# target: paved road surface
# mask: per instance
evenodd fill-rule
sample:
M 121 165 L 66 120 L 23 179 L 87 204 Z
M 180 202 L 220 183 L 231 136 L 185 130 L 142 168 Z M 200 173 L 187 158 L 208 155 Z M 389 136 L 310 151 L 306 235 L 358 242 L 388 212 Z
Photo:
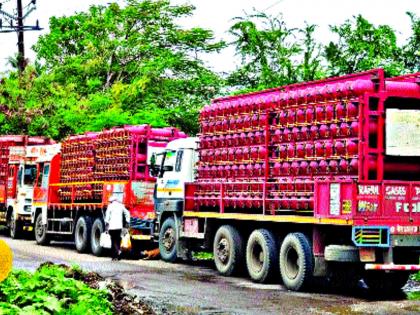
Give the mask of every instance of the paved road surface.
M 4 236 L 0 236 L 4 240 L 10 245 L 14 253 L 14 267 L 29 270 L 35 270 L 41 262 L 50 261 L 57 263 L 76 264 L 89 271 L 95 271 L 103 276 L 117 280 L 130 292 L 151 304 L 158 313 L 183 314 L 322 314 L 418 314 L 420 310 L 420 303 L 398 299 L 391 301 L 372 301 L 348 292 L 343 292 L 339 294 L 303 293 L 290 292 L 280 285 L 263 285 L 255 284 L 245 278 L 227 278 L 219 276 L 210 266 L 181 264 L 170 264 L 160 261 L 124 260 L 117 262 L 113 262 L 108 258 L 77 253 L 70 244 L 56 244 L 52 247 L 44 247 L 36 245 L 34 241 L 24 240 L 12 240 Z

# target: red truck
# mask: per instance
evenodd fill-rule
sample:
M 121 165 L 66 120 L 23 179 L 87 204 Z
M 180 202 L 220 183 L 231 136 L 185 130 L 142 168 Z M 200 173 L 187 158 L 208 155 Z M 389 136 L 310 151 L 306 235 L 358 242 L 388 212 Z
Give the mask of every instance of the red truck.
M 31 231 L 33 227 L 31 223 L 31 211 L 33 199 L 33 188 L 35 179 L 36 161 L 45 151 L 40 149 L 47 147 L 54 141 L 43 137 L 38 137 L 18 135 L 6 135 L 0 137 L 0 223 L 6 226 L 9 230 L 11 238 L 16 238 L 21 236 L 24 230 Z
M 257 282 L 272 281 L 279 273 L 287 289 L 302 290 L 311 285 L 315 277 L 325 277 L 340 269 L 353 280 L 363 278 L 371 289 L 399 290 L 406 282 L 410 272 L 419 270 L 420 232 L 420 73 L 387 79 L 382 69 L 323 80 L 291 85 L 253 93 L 217 99 L 203 109 L 200 116 L 201 132 L 198 137 L 172 141 L 156 161 L 160 163 L 155 207 L 157 216 L 156 231 L 162 258 L 168 262 L 194 251 L 208 249 L 213 251 L 216 268 L 223 275 L 229 276 L 247 268 L 250 278 Z
M 150 240 L 154 224 L 154 207 L 153 200 L 155 177 L 151 176 L 149 170 L 152 156 L 164 150 L 168 142 L 175 139 L 186 137 L 185 134 L 174 128 L 153 128 L 148 125 L 115 128 L 96 133 L 90 132 L 82 135 L 70 136 L 62 142 L 60 152 L 48 159 L 38 159 L 32 211 L 32 221 L 35 226 L 35 239 L 38 244 L 45 245 L 54 239 L 65 239 L 74 241 L 76 248 L 79 252 L 91 252 L 98 256 L 103 254 L 103 249 L 100 245 L 100 236 L 104 229 L 104 216 L 110 195 L 118 197 L 131 212 L 131 237 L 135 240 Z

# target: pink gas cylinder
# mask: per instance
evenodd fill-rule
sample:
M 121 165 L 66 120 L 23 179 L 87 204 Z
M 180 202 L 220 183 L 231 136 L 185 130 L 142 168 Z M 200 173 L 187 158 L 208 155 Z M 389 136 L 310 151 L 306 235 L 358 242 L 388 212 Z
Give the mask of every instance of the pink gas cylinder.
M 313 175 L 318 173 L 318 163 L 315 161 L 311 161 L 309 164 L 309 169 L 308 167 L 309 173 Z
M 348 164 L 347 160 L 343 159 L 341 159 L 339 163 L 339 168 L 340 172 L 345 173 L 347 173 L 348 169 Z
M 259 123 L 259 117 L 257 113 L 255 113 L 252 115 L 251 122 L 251 126 L 254 128 L 258 127 Z
M 279 114 L 279 120 L 280 124 L 284 126 L 285 125 L 287 124 L 287 112 L 285 110 L 281 110 Z
M 292 136 L 291 131 L 289 128 L 285 128 L 283 131 L 283 142 L 290 142 L 292 140 Z
M 250 164 L 246 165 L 246 167 L 247 177 L 251 177 L 254 176 L 254 166 L 253 164 Z
M 251 126 L 251 117 L 249 116 L 245 116 L 243 120 L 243 125 L 244 129 L 249 129 Z
M 350 128 L 348 124 L 346 123 L 341 123 L 339 128 L 340 136 L 349 136 L 350 134 Z
M 225 175 L 225 171 L 224 173 L 225 169 L 224 166 L 218 166 L 218 170 L 217 173 L 219 177 L 223 178 Z
M 232 177 L 232 174 L 231 167 L 232 166 L 228 165 L 224 167 L 226 169 L 224 170 L 226 178 L 228 178 Z
M 295 111 L 291 109 L 290 108 L 287 112 L 287 124 L 292 125 L 295 123 Z
M 258 123 L 259 127 L 262 127 L 266 125 L 266 121 L 267 117 L 265 114 L 261 114 L 259 115 L 259 119 Z
M 265 160 L 267 156 L 267 151 L 265 147 L 261 146 L 262 147 L 259 147 L 258 155 L 258 159 L 261 160 Z
M 209 177 L 215 178 L 219 177 L 217 176 L 218 168 L 217 166 L 211 166 L 211 171 L 210 169 L 211 176 Z
M 256 141 L 259 144 L 264 144 L 265 138 L 265 131 L 263 132 L 257 132 L 255 133 Z
M 287 157 L 287 147 L 285 145 L 281 145 L 280 147 L 279 145 L 279 155 L 280 159 L 286 159 Z
M 354 174 L 357 174 L 358 168 L 358 159 L 354 158 L 355 159 L 351 159 L 349 169 L 350 167 L 350 172 Z
M 325 149 L 324 153 L 326 157 L 330 157 L 333 156 L 334 152 L 334 146 L 332 141 L 331 140 L 327 140 L 324 144 L 324 149 Z
M 315 156 L 320 157 L 324 156 L 325 154 L 324 146 L 323 143 L 318 141 L 318 142 L 315 143 Z
M 319 127 L 319 134 L 321 138 L 328 138 L 330 135 L 330 130 L 328 126 L 324 124 Z
M 250 156 L 252 160 L 257 160 L 258 158 L 258 147 L 252 147 L 250 152 Z
M 257 176 L 263 176 L 263 169 L 261 165 L 262 164 L 255 164 L 254 167 L 254 175 Z
M 314 111 L 312 107 L 308 107 L 306 110 L 306 122 L 309 123 L 313 123 L 314 119 Z
M 247 143 L 248 138 L 246 134 L 247 133 L 242 132 L 239 137 L 239 144 L 242 145 L 246 145 Z
M 247 161 L 251 159 L 250 157 L 250 154 L 251 148 L 249 147 L 244 147 L 242 150 L 243 154 L 243 158 L 246 162 Z
M 330 122 L 334 120 L 334 108 L 333 104 L 328 104 L 325 108 L 325 115 L 326 121 Z
M 314 147 L 312 143 L 307 143 L 305 146 L 305 151 L 306 157 L 313 157 L 314 155 Z
M 330 132 L 330 136 L 335 137 L 339 136 L 339 129 L 337 124 L 334 123 L 329 126 Z
M 229 120 L 229 130 L 233 131 L 237 130 L 236 122 L 236 118 L 235 117 L 231 117 Z
M 299 141 L 301 140 L 300 129 L 297 127 L 293 127 L 291 133 L 292 137 L 292 141 Z
M 203 121 L 201 124 L 201 133 L 204 134 L 208 133 L 209 131 L 209 123 L 207 121 Z
M 347 105 L 347 114 L 348 118 L 353 118 L 358 116 L 358 108 L 356 104 L 352 102 Z
M 240 139 L 239 134 L 236 134 L 236 133 L 232 135 L 232 145 L 237 146 L 241 145 L 240 144 Z
M 321 160 L 319 163 L 319 173 L 322 174 L 326 174 L 328 171 L 328 164 L 325 160 Z
M 292 175 L 297 175 L 299 174 L 299 170 L 300 166 L 298 162 L 297 161 L 293 161 L 291 165 L 291 171 Z
M 233 177 L 238 177 L 239 175 L 239 170 L 237 165 L 233 165 L 231 168 L 231 170 Z
M 302 128 L 301 126 L 300 134 L 301 140 L 304 141 L 308 139 L 309 130 L 307 126 L 303 126 Z
M 241 148 L 236 148 L 235 153 L 235 160 L 238 161 L 242 161 L 243 159 L 243 152 Z
M 281 164 L 277 162 L 275 162 L 273 166 L 273 175 L 276 176 L 280 176 L 281 172 Z
M 208 161 L 207 156 L 207 150 L 201 150 L 200 153 L 200 157 L 202 162 L 206 162 Z
M 287 145 L 287 154 L 288 158 L 294 158 L 295 156 L 295 146 L 294 144 L 291 144 Z
M 228 159 L 228 149 L 224 148 L 221 150 L 221 154 L 220 159 L 222 161 L 227 161 Z
M 255 134 L 253 132 L 249 132 L 247 135 L 249 143 L 249 145 L 251 145 L 255 144 Z
M 305 121 L 305 112 L 303 108 L 299 108 L 296 113 L 296 117 L 297 123 L 304 123 Z
M 335 160 L 331 160 L 329 163 L 329 169 L 330 173 L 336 173 L 338 169 L 338 162 Z
M 341 120 L 342 119 L 346 118 L 346 107 L 344 103 L 341 102 L 336 105 L 336 113 L 337 119 Z
M 358 146 L 354 141 L 348 140 L 346 144 L 346 148 L 347 154 L 351 156 L 353 155 L 357 155 L 358 151 Z
M 233 148 L 229 148 L 228 153 L 228 160 L 230 161 L 234 161 L 235 159 L 235 149 Z
M 214 128 L 215 132 L 221 132 L 223 127 L 222 126 L 222 122 L 221 120 L 217 120 L 215 123 Z
M 280 129 L 276 129 L 273 134 L 272 138 L 274 143 L 278 143 L 282 141 L 282 133 Z
M 325 121 L 325 110 L 323 106 L 317 106 L 315 112 L 316 117 L 316 121 L 320 122 Z
M 213 148 L 218 148 L 220 147 L 219 138 L 218 136 L 213 136 L 212 139 L 212 144 Z
M 296 146 L 296 154 L 298 158 L 304 158 L 305 156 L 305 148 L 304 144 L 300 143 L 299 142 Z
M 306 175 L 308 171 L 309 164 L 305 161 L 301 161 L 303 162 L 300 162 L 299 169 L 300 167 L 300 174 L 302 175 Z
M 354 137 L 358 136 L 359 130 L 359 126 L 358 122 L 355 121 L 351 123 L 350 128 L 350 132 L 351 136 L 355 136 Z
M 310 132 L 310 137 L 312 140 L 320 138 L 319 137 L 319 131 L 317 126 L 316 125 L 312 125 L 310 128 L 309 134 Z
M 282 175 L 289 175 L 290 173 L 290 164 L 287 162 L 283 162 L 282 167 Z
M 243 124 L 244 120 L 243 122 L 244 118 L 242 116 L 238 116 L 236 120 L 236 127 L 238 131 L 243 129 Z
M 335 153 L 338 157 L 339 156 L 345 155 L 346 151 L 344 143 L 341 141 L 336 141 L 334 145 L 335 149 Z

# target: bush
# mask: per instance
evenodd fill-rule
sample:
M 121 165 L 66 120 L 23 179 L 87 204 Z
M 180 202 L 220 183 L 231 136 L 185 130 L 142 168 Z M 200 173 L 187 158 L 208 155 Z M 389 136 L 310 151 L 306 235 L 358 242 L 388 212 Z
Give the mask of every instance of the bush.
M 86 315 L 93 314 L 112 314 L 112 305 L 108 298 L 108 294 L 106 291 L 93 289 L 82 282 L 68 277 L 69 271 L 63 267 L 54 265 L 43 265 L 34 273 L 19 270 L 13 271 L 6 280 L 0 283 L 0 314 L 62 314 L 71 315 L 82 314 Z

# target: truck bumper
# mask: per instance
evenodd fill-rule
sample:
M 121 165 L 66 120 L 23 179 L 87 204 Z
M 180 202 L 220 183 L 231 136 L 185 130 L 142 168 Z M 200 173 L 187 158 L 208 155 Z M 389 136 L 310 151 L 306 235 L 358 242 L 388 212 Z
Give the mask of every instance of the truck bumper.
M 366 264 L 365 267 L 366 270 L 380 270 L 399 271 L 420 271 L 420 265 L 406 265 L 388 264 Z

